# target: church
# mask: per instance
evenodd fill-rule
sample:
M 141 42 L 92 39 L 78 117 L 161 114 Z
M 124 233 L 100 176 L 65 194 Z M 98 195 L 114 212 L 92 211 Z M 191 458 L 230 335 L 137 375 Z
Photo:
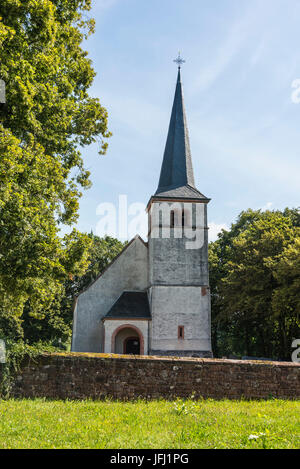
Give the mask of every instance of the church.
M 207 208 L 210 199 L 204 196 L 195 186 L 194 176 L 181 79 L 181 66 L 182 61 L 179 56 L 177 83 L 159 181 L 155 194 L 151 196 L 147 206 L 148 220 L 148 242 L 137 236 L 129 242 L 123 250 L 90 286 L 79 294 L 74 303 L 73 320 L 72 351 L 81 352 L 169 356 L 212 357 L 210 307 L 211 307 L 208 265 L 208 241 Z

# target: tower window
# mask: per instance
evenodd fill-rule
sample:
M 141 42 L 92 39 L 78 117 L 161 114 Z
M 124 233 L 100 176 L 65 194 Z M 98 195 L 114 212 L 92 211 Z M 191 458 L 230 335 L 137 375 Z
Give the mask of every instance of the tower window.
M 175 212 L 172 210 L 170 213 L 170 227 L 173 228 L 174 228 L 175 224 Z
M 178 339 L 184 339 L 184 326 L 178 326 Z
M 182 210 L 182 227 L 186 226 L 185 225 L 185 220 L 186 222 L 185 217 L 186 219 L 185 215 L 185 212 L 186 211 Z

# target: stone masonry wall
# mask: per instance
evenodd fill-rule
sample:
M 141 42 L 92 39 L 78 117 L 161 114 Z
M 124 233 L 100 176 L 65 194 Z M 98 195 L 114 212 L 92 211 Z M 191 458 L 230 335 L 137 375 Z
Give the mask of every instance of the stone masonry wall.
M 189 397 L 193 394 L 197 397 L 223 399 L 221 398 L 238 399 L 263 399 L 271 397 L 286 399 L 300 399 L 300 364 L 282 363 L 192 358 L 180 358 L 136 357 L 100 354 L 63 354 L 43 355 L 34 360 L 25 360 L 21 367 L 21 371 L 15 374 L 12 389 L 12 396 L 16 398 L 26 398 L 43 397 L 57 399 L 103 399 L 107 397 L 122 400 L 141 398 L 151 399 L 162 398 L 173 399 L 177 397 Z

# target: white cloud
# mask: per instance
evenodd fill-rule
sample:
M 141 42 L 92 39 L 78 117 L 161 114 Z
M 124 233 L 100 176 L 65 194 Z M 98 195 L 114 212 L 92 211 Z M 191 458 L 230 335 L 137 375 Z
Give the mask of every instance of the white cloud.
M 299 190 L 299 161 L 297 157 L 297 149 L 292 146 L 288 147 L 289 140 L 285 137 L 286 147 L 285 149 L 287 156 L 284 160 L 282 151 L 274 137 L 274 142 L 263 137 L 259 137 L 260 129 L 265 129 L 267 126 L 266 122 L 260 121 L 255 128 L 247 127 L 234 128 L 230 121 L 223 119 L 214 118 L 210 121 L 207 118 L 203 119 L 194 119 L 191 134 L 196 145 L 200 148 L 204 146 L 209 149 L 214 156 L 215 160 L 215 164 L 219 164 L 218 157 L 222 165 L 224 160 L 230 162 L 230 168 L 234 169 L 236 176 L 240 174 L 243 179 L 252 179 L 259 188 L 264 182 L 273 181 L 273 185 L 281 184 L 281 190 L 291 194 L 298 194 Z M 283 133 L 285 131 L 279 126 L 274 128 Z M 201 133 L 196 130 L 202 129 Z
M 300 102 L 300 78 L 296 79 L 292 82 L 292 88 L 293 88 L 296 90 L 292 93 L 291 98 L 292 102 L 295 104 L 299 104 Z
M 273 0 L 252 0 L 252 2 L 245 2 L 245 9 L 241 6 L 240 10 L 241 12 L 239 17 L 231 22 L 225 35 L 219 41 L 219 43 L 214 45 L 214 52 L 201 71 L 199 75 L 195 77 L 194 88 L 195 92 L 204 91 L 210 88 L 222 75 L 243 50 L 246 55 L 249 54 L 249 45 L 251 40 L 258 45 L 252 56 L 250 51 L 249 63 L 252 67 L 257 64 L 267 52 L 267 47 L 277 31 L 272 28 L 272 17 L 270 17 L 270 7 L 276 18 L 275 9 L 280 6 Z
M 263 211 L 272 210 L 273 202 L 267 202 L 261 209 L 261 211 Z
M 229 227 L 225 224 L 219 224 L 212 222 L 210 222 L 209 225 L 209 233 L 208 231 L 209 236 L 209 240 L 210 242 L 215 241 L 218 237 L 218 235 L 221 231 L 223 229 L 227 231 L 229 230 Z
M 256 17 L 258 14 L 256 8 L 252 6 L 248 7 L 245 12 L 234 24 L 230 25 L 227 36 L 223 38 L 212 57 L 210 62 L 202 71 L 195 81 L 194 86 L 195 90 L 199 91 L 203 91 L 211 86 L 215 82 L 241 50 L 244 46 L 246 41 L 253 30 L 254 25 L 257 21 Z

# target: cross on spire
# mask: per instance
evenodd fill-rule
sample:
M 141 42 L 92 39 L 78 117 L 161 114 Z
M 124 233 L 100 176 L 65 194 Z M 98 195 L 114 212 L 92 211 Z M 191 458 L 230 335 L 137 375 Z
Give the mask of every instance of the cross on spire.
M 178 53 L 178 57 L 172 61 L 174 62 L 178 65 L 178 69 L 180 69 L 182 64 L 185 63 L 185 60 L 181 57 L 180 52 L 180 50 Z
M 180 75 L 180 66 L 185 62 L 181 57 L 179 52 L 177 59 L 173 61 L 178 64 L 178 74 L 175 94 L 167 139 L 159 183 L 158 192 L 164 192 L 164 191 L 188 185 L 194 187 L 194 179 L 190 148 L 189 138 L 184 105 L 182 85 Z

